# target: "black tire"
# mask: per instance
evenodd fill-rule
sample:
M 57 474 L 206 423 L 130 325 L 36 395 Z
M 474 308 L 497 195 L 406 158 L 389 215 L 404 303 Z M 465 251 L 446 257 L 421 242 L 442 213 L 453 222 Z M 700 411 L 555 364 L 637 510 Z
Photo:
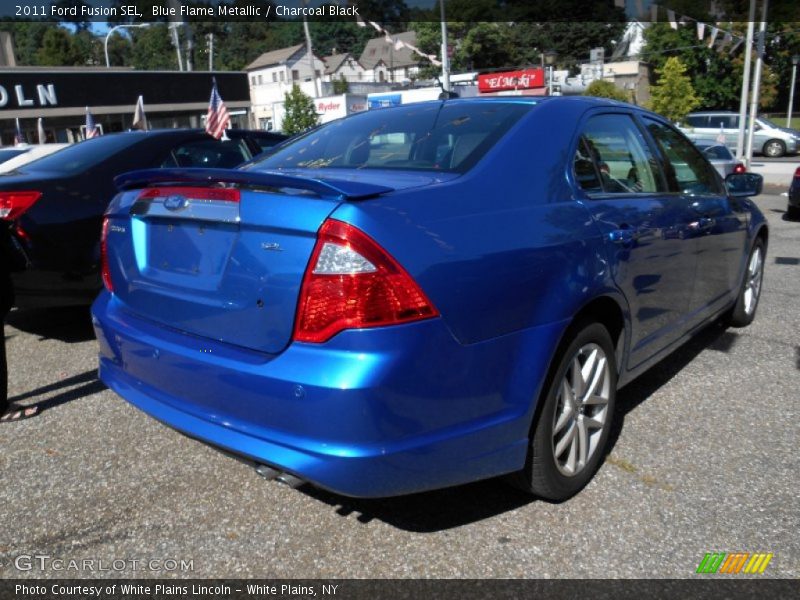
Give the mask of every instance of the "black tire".
M 606 328 L 599 323 L 586 321 L 572 326 L 565 336 L 551 368 L 537 408 L 538 415 L 532 426 L 527 459 L 524 469 L 511 477 L 512 484 L 539 497 L 553 501 L 564 501 L 576 494 L 589 482 L 603 460 L 614 413 L 617 379 L 617 372 L 613 342 Z M 556 409 L 562 416 L 564 404 L 560 390 L 569 377 L 568 373 L 575 359 L 584 355 L 578 352 L 588 347 L 599 347 L 605 355 L 607 368 L 603 382 L 610 394 L 605 407 L 603 426 L 582 437 L 593 441 L 588 444 L 591 449 L 583 466 L 570 475 L 563 473 L 564 466 L 556 455 L 557 443 L 554 436 Z M 570 421 L 561 427 L 565 430 L 562 440 L 569 434 L 571 424 L 578 430 L 577 417 L 574 417 L 574 424 Z M 583 409 L 590 411 L 598 407 L 586 405 Z M 581 437 L 576 431 L 573 436 Z
M 762 287 L 764 267 L 766 254 L 764 242 L 761 238 L 757 238 L 749 255 L 745 268 L 743 280 L 738 293 L 736 301 L 728 317 L 728 324 L 734 327 L 744 327 L 750 325 L 755 317 Z M 755 290 L 751 289 L 754 282 L 751 270 L 753 259 L 756 252 L 760 252 L 760 269 L 756 276 L 757 280 L 757 285 Z M 749 288 L 755 295 L 754 302 L 750 301 L 747 294 Z
M 787 206 L 786 214 L 787 218 L 792 220 L 796 220 L 800 219 L 800 206 Z
M 785 144 L 781 140 L 775 139 L 769 139 L 764 145 L 762 149 L 762 153 L 767 157 L 776 158 L 784 156 L 786 152 L 786 148 Z

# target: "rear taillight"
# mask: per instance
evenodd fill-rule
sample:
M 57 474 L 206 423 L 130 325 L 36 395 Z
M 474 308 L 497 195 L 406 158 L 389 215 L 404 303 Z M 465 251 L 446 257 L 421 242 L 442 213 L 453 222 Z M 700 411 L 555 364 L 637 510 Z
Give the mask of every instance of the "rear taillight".
M 800 167 L 799 167 L 795 170 L 794 177 L 795 178 L 800 178 Z
M 41 196 L 41 192 L 37 191 L 0 191 L 0 219 L 10 220 L 9 221 L 17 219 L 35 203 Z
M 101 264 L 101 275 L 103 283 L 107 290 L 113 293 L 113 284 L 110 272 L 108 259 L 107 242 L 107 237 L 109 225 L 109 219 L 104 216 L 102 227 L 100 252 Z
M 733 169 L 733 173 L 739 174 L 741 173 L 745 173 L 746 171 L 746 167 L 741 163 L 736 163 Z
M 318 343 L 324 342 L 343 330 L 400 324 L 438 316 L 438 312 L 409 274 L 384 250 L 373 240 L 358 229 L 340 221 L 329 219 L 322 225 L 302 284 L 294 333 L 295 341 Z

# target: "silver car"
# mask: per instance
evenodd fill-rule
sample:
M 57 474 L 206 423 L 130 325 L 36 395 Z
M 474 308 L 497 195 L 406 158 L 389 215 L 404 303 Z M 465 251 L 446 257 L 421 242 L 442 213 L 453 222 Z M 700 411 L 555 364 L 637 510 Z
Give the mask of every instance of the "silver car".
M 681 128 L 684 133 L 694 141 L 700 140 L 717 141 L 724 143 L 731 149 L 736 149 L 739 126 L 739 114 L 731 111 L 709 111 L 690 113 L 685 119 L 687 126 Z M 770 122 L 759 117 L 756 121 L 754 136 L 753 151 L 768 157 L 778 157 L 788 154 L 795 154 L 798 149 L 798 142 L 793 134 L 776 127 Z
M 746 170 L 744 166 L 741 162 L 737 161 L 727 146 L 721 143 L 715 141 L 701 140 L 694 140 L 696 146 L 704 155 L 714 167 L 723 179 L 728 175 L 732 173 L 742 173 Z

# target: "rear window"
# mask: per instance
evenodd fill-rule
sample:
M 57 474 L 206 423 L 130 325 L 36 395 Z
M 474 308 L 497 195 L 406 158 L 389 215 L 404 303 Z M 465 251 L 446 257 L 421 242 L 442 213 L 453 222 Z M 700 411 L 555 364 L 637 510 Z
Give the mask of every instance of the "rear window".
M 83 141 L 70 146 L 55 153 L 31 162 L 23 167 L 27 171 L 45 171 L 66 174 L 77 173 L 112 156 L 112 155 L 145 139 L 141 134 L 122 134 L 103 136 Z
M 250 154 L 243 139 L 231 139 L 224 141 L 209 139 L 207 140 L 193 141 L 182 144 L 173 148 L 168 156 L 160 166 L 164 168 L 185 167 L 220 168 L 231 168 L 235 167 L 251 158 Z
M 726 146 L 720 145 L 710 145 L 696 144 L 706 157 L 712 160 L 731 160 L 733 157 L 731 153 Z
M 473 166 L 530 108 L 532 104 L 483 102 L 442 102 L 411 105 L 396 109 L 370 111 L 323 126 L 256 162 L 252 169 L 330 168 L 387 169 L 458 172 L 463 173 Z

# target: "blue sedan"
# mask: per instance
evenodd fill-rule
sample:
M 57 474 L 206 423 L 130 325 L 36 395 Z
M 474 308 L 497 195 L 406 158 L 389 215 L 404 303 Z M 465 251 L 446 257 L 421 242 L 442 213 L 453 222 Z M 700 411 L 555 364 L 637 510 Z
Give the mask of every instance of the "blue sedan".
M 316 129 L 241 170 L 185 169 L 139 171 L 120 176 L 103 224 L 102 273 L 106 289 L 93 305 L 102 380 L 127 401 L 176 429 L 253 461 L 262 474 L 295 483 L 308 482 L 345 495 L 372 497 L 405 494 L 509 474 L 513 482 L 536 495 L 559 502 L 585 487 L 604 458 L 617 390 L 684 343 L 703 326 L 721 318 L 736 326 L 748 325 L 756 315 L 768 238 L 767 222 L 748 196 L 760 194 L 762 178 L 749 172 L 721 178 L 701 153 L 664 118 L 629 105 L 588 98 L 444 100 L 365 112 Z

